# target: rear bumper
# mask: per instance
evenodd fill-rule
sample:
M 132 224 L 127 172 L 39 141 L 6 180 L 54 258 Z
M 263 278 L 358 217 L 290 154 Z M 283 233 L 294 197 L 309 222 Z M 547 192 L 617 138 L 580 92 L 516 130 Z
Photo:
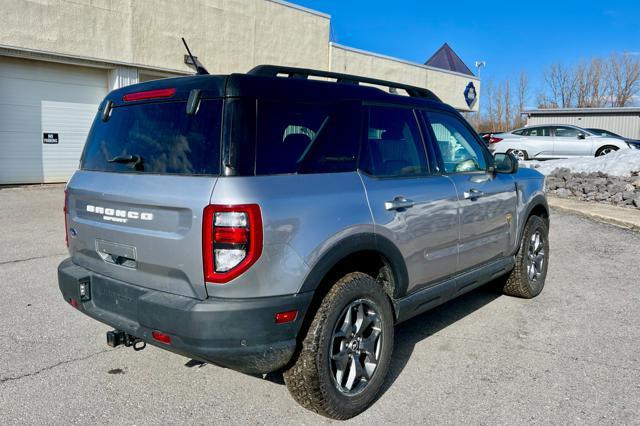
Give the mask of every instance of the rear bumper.
M 75 264 L 68 258 L 58 266 L 58 277 L 60 290 L 66 302 L 77 301 L 77 308 L 88 316 L 164 349 L 247 373 L 267 373 L 284 367 L 290 360 L 296 348 L 296 338 L 313 293 L 265 298 L 241 299 L 212 299 L 200 300 L 149 289 L 133 285 L 97 274 Z M 275 324 L 275 313 L 298 309 L 298 315 L 295 321 L 285 324 Z M 91 300 L 80 301 L 80 281 L 90 282 Z M 155 329 L 171 336 L 171 343 L 166 345 L 154 340 L 151 334 Z

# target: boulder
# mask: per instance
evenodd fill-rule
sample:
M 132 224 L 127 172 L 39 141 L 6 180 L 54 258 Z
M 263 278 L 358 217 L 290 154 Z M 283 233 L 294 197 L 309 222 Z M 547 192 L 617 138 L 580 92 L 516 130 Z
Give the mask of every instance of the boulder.
M 629 200 L 630 198 L 632 201 L 635 196 L 635 193 L 632 191 L 624 191 L 622 194 L 623 199 L 625 200 Z
M 560 198 L 567 198 L 572 195 L 571 191 L 565 188 L 561 188 L 555 191 L 555 195 L 559 197 Z M 639 204 L 640 202 L 640 197 L 638 200 Z

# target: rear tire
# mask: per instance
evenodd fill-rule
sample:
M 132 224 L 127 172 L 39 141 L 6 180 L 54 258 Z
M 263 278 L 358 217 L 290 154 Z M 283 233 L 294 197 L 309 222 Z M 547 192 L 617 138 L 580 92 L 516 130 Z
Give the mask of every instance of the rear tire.
M 516 263 L 514 268 L 505 278 L 505 282 L 502 290 L 507 295 L 529 299 L 539 295 L 544 286 L 548 269 L 549 255 L 548 227 L 545 221 L 539 216 L 531 216 L 526 223 L 519 249 L 516 255 Z
M 605 155 L 618 150 L 619 148 L 615 146 L 602 146 L 604 147 L 599 148 L 596 153 L 595 156 L 597 157 Z
M 506 152 L 515 156 L 518 161 L 524 161 L 528 160 L 528 155 L 526 150 L 514 149 L 510 149 Z
M 334 284 L 322 301 L 303 340 L 301 350 L 294 363 L 284 374 L 284 379 L 291 396 L 305 408 L 330 418 L 344 420 L 359 414 L 375 401 L 387 375 L 393 347 L 394 316 L 389 299 L 379 284 L 371 276 L 358 272 L 348 274 Z

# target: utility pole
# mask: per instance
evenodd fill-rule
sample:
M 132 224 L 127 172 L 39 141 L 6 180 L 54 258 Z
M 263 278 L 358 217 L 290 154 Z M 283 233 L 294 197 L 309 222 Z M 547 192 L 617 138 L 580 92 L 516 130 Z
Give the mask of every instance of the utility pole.
M 480 80 L 480 76 L 481 68 L 486 66 L 486 62 L 483 60 L 476 60 L 475 62 L 475 66 L 477 70 L 477 76 Z M 480 123 L 480 103 L 478 100 L 478 109 L 476 115 L 476 128 L 478 128 Z

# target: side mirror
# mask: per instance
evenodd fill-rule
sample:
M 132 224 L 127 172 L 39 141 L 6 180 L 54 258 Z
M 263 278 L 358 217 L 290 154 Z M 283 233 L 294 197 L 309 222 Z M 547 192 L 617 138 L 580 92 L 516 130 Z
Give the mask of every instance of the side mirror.
M 513 154 L 509 153 L 496 153 L 494 156 L 494 169 L 495 173 L 512 174 L 516 173 L 518 171 L 519 165 L 517 158 Z
M 587 136 L 583 133 L 578 133 L 577 138 L 580 139 L 585 139 L 586 137 Z

